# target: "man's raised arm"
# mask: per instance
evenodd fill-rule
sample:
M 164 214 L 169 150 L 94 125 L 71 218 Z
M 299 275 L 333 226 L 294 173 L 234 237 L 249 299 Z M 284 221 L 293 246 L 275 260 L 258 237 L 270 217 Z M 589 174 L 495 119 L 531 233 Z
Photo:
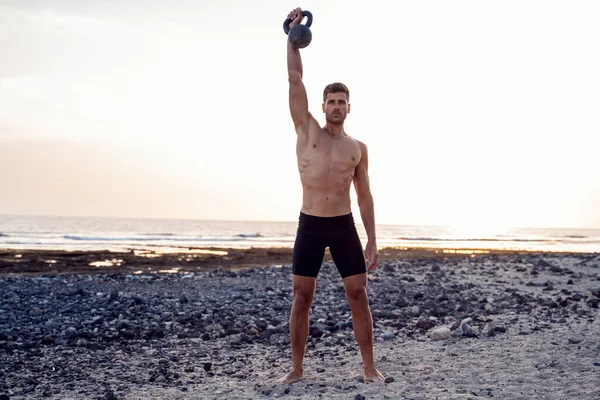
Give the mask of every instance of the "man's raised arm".
M 298 133 L 302 131 L 306 132 L 308 125 L 308 119 L 309 115 L 308 108 L 308 101 L 305 87 L 302 80 L 303 70 L 301 57 L 299 49 L 294 47 L 288 39 L 287 42 L 287 58 L 289 89 L 289 104 L 291 116 Z M 288 14 L 288 19 L 292 20 L 289 25 L 290 29 L 301 22 L 303 17 L 301 8 L 296 8 Z

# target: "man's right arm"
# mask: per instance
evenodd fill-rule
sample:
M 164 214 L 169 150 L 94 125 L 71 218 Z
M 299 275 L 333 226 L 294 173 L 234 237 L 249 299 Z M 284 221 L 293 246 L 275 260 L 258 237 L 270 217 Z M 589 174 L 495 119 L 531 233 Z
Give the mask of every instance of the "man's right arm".
M 287 39 L 287 58 L 289 89 L 289 104 L 291 116 L 295 126 L 297 133 L 308 132 L 309 111 L 308 110 L 308 101 L 305 87 L 302 80 L 303 70 L 301 57 L 299 49 L 294 47 Z M 289 25 L 290 29 L 301 22 L 303 18 L 301 9 L 297 8 L 291 12 L 287 17 L 293 21 Z

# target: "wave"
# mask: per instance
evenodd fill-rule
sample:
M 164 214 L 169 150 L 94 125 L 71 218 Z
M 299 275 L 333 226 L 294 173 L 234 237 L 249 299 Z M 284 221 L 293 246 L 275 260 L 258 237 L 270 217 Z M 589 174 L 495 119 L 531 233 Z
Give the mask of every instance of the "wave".
M 109 237 L 93 236 L 71 235 L 64 235 L 63 237 L 64 239 L 80 241 L 123 241 L 127 242 L 136 241 L 158 241 L 162 240 L 179 241 L 196 241 L 200 239 L 195 237 L 187 238 L 171 238 L 151 237 Z
M 78 241 L 89 241 L 96 242 L 94 241 L 109 242 L 137 242 L 141 241 L 148 242 L 162 241 L 175 242 L 219 242 L 242 241 L 249 239 L 262 237 L 261 235 L 256 234 L 252 235 L 239 235 L 235 237 L 213 237 L 215 238 L 203 237 L 107 237 L 93 236 L 71 235 L 64 235 L 63 239 Z M 278 240 L 280 238 L 272 238 Z
M 438 242 L 512 242 L 546 242 L 546 239 L 536 239 L 514 238 L 511 239 L 507 238 L 503 239 L 491 238 L 445 238 L 423 237 L 400 237 L 396 240 L 413 241 Z
M 47 244 L 42 242 L 23 241 L 13 240 L 9 240 L 11 241 L 2 242 L 2 244 L 15 245 L 38 245 Z M 58 245 L 60 243 L 50 243 Z
M 32 230 L 24 231 L 15 231 L 11 230 L 10 232 L 16 236 L 18 235 L 21 236 L 40 235 L 55 234 L 59 233 L 58 232 L 46 231 L 30 231 Z

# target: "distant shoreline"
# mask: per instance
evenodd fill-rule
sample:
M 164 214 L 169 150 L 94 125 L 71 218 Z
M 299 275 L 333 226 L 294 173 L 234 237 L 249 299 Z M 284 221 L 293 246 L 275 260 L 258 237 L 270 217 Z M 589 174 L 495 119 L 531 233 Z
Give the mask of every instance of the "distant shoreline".
M 120 252 L 105 250 L 94 251 L 78 250 L 73 251 L 61 250 L 30 250 L 0 249 L 0 274 L 22 274 L 45 275 L 70 274 L 145 274 L 168 273 L 189 273 L 222 269 L 230 270 L 284 265 L 291 264 L 293 249 L 285 247 L 259 248 L 213 248 L 181 248 L 181 251 L 164 252 L 157 250 L 132 250 Z M 484 249 L 399 247 L 380 247 L 380 262 L 402 260 L 420 260 L 435 259 L 439 260 L 473 258 L 483 255 L 487 256 L 506 257 L 518 255 L 563 255 L 576 254 L 583 257 L 587 255 L 594 256 L 600 253 L 592 252 L 587 253 L 575 252 Z M 324 262 L 332 262 L 330 255 L 326 252 Z

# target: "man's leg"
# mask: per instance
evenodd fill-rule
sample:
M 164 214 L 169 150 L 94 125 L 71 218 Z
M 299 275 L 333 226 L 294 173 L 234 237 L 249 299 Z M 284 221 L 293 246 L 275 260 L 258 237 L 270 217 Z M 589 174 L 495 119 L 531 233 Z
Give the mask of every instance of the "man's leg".
M 376 368 L 374 363 L 373 348 L 373 321 L 368 301 L 367 288 L 367 273 L 344 277 L 344 285 L 347 297 L 352 313 L 353 328 L 356 339 L 359 346 L 363 362 L 363 377 L 365 381 L 383 381 L 384 377 Z
M 303 363 L 307 337 L 309 332 L 309 312 L 313 299 L 317 278 L 295 275 L 293 275 L 293 303 L 290 315 L 290 330 L 292 353 L 292 367 L 291 371 L 278 381 L 281 383 L 291 383 L 303 378 Z

